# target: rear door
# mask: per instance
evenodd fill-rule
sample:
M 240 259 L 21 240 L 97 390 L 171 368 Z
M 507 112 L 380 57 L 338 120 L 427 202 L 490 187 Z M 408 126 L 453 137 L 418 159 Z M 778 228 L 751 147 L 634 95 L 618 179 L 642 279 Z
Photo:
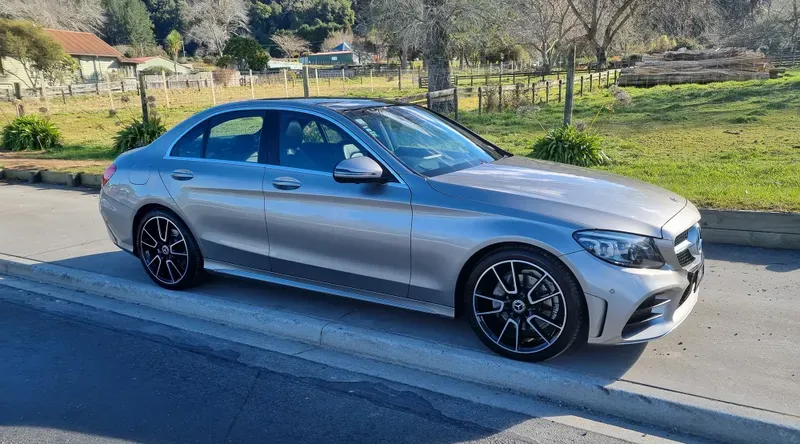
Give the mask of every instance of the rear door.
M 411 194 L 408 186 L 395 180 L 385 184 L 342 184 L 333 179 L 333 167 L 344 158 L 372 155 L 352 135 L 335 123 L 321 116 L 303 112 L 281 111 L 278 134 L 277 152 L 272 152 L 264 180 L 265 207 L 271 247 L 271 263 L 273 271 L 291 276 L 373 292 L 407 297 L 410 278 Z
M 264 200 L 262 186 L 265 170 L 266 138 L 263 133 L 266 114 L 265 110 L 237 110 L 215 115 L 190 130 L 181 137 L 161 164 L 159 172 L 169 192 L 196 236 L 206 259 L 262 270 L 269 270 L 269 246 L 264 215 Z

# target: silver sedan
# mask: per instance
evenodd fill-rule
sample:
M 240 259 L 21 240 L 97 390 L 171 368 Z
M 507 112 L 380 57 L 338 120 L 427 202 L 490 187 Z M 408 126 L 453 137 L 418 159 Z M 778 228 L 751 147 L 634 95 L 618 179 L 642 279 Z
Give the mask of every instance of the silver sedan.
M 668 334 L 688 316 L 698 299 L 698 286 L 703 276 L 703 254 L 698 211 L 688 200 L 658 187 L 619 176 L 512 155 L 456 123 L 420 107 L 372 100 L 301 99 L 245 101 L 214 107 L 184 120 L 150 145 L 119 156 L 104 174 L 99 208 L 114 244 L 138 257 L 148 275 L 160 286 L 177 291 L 200 283 L 205 272 L 249 278 L 451 317 L 464 314 L 483 344 L 510 358 L 533 361 L 551 358 L 580 343 L 618 344 L 648 341 Z

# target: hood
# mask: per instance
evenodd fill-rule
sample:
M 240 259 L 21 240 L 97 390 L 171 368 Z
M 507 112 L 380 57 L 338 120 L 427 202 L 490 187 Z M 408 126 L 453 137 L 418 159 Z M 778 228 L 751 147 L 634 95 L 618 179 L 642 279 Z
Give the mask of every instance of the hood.
M 567 221 L 588 228 L 623 231 L 658 237 L 662 237 L 661 227 L 686 205 L 686 199 L 662 188 L 636 180 L 612 174 L 578 167 L 515 156 L 447 174 L 430 178 L 429 183 L 435 190 L 454 197 L 469 199 Z

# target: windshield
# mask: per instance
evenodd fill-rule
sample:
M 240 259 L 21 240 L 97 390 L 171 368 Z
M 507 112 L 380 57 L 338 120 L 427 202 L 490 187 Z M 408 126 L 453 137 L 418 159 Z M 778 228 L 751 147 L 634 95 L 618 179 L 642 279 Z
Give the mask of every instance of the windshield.
M 503 153 L 463 130 L 421 107 L 396 105 L 383 107 L 358 109 L 345 111 L 345 115 L 352 119 L 363 129 L 382 144 L 410 169 L 424 176 L 431 177 L 491 162 L 503 157 Z

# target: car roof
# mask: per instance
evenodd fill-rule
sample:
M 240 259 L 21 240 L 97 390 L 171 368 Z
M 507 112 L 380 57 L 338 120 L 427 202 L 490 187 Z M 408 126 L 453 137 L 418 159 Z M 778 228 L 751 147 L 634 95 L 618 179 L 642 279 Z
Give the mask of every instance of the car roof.
M 338 112 L 342 112 L 348 110 L 388 106 L 402 104 L 392 100 L 361 98 L 314 97 L 316 98 L 278 98 L 258 99 L 232 102 L 220 105 L 214 108 L 233 108 L 244 106 L 269 103 L 271 105 L 288 105 L 296 107 L 312 109 L 322 107 Z

